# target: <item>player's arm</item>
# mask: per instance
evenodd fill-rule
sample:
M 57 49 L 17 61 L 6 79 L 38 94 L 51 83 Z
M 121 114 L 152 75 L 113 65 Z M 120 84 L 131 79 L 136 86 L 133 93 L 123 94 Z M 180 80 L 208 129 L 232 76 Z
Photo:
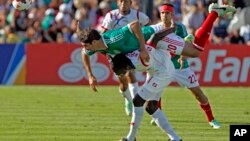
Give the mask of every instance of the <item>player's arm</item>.
M 84 49 L 82 49 L 82 58 L 83 64 L 87 73 L 89 80 L 89 84 L 93 91 L 97 92 L 96 85 L 97 85 L 97 81 L 94 75 L 93 75 L 91 67 L 89 58 L 87 54 L 86 55 L 86 50 Z
M 140 46 L 140 57 L 144 62 L 148 62 L 149 60 L 149 55 L 145 47 L 145 42 L 144 37 L 142 33 L 140 23 L 137 21 L 132 22 L 129 26 L 130 26 L 130 28 L 137 38 L 139 42 Z
M 82 57 L 82 61 L 88 76 L 89 80 L 89 84 L 91 87 L 93 91 L 97 92 L 97 91 L 96 87 L 97 83 L 96 79 L 92 72 L 91 66 L 90 65 L 90 61 L 88 55 L 90 55 L 94 53 L 95 52 L 89 52 L 85 49 L 83 48 L 81 53 Z M 79 36 L 81 29 L 80 31 L 79 21 L 77 21 L 77 27 L 76 32 Z
M 171 33 L 174 33 L 175 31 L 175 27 L 170 27 L 172 28 L 166 28 L 158 32 L 153 34 L 153 36 L 152 34 L 150 38 L 147 42 L 147 43 L 153 46 L 156 46 L 159 40 L 160 41 L 161 40 L 166 36 Z

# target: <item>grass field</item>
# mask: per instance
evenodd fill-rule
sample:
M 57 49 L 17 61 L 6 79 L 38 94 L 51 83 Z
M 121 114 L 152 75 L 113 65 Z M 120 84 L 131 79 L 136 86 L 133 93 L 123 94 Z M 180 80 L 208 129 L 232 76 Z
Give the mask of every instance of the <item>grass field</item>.
M 124 100 L 118 93 L 118 87 L 98 87 L 99 93 L 94 93 L 90 91 L 89 87 L 73 86 L 0 86 L 0 141 L 100 141 L 116 141 L 127 134 L 129 127 L 130 117 L 125 116 L 124 107 Z M 169 120 L 177 132 L 184 141 L 229 141 L 229 124 L 250 124 L 250 88 L 202 88 L 209 98 L 215 115 L 218 120 L 222 124 L 222 128 L 218 130 L 213 129 L 209 126 L 203 113 L 192 96 L 189 91 L 183 88 L 175 87 L 171 87 L 166 89 L 163 95 L 163 112 L 168 115 Z M 149 124 L 150 120 L 150 116 L 145 113 L 144 118 L 137 137 L 137 141 L 165 141 L 168 139 L 162 131 L 156 127 Z

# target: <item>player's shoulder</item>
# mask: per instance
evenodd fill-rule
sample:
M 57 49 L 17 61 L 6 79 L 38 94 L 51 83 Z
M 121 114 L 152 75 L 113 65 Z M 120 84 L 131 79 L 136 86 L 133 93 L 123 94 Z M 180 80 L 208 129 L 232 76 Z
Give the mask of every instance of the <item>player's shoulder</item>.
M 110 11 L 105 15 L 107 16 L 111 18 L 111 19 L 115 16 L 119 14 L 119 9 L 115 9 Z
M 186 26 L 181 22 L 175 22 L 175 24 L 177 27 L 178 29 L 178 27 L 181 28 Z
M 119 13 L 119 9 L 115 9 L 108 12 L 109 13 L 114 14 L 118 14 Z

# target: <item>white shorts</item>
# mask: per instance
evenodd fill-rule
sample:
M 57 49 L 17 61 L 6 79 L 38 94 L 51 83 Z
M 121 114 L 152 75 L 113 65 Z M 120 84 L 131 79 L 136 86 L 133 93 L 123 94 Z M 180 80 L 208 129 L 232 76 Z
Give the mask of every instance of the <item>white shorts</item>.
M 170 57 L 169 53 L 164 50 L 159 49 L 155 49 L 154 53 L 149 55 L 152 60 L 150 62 L 150 67 L 152 67 L 147 70 L 147 75 L 145 83 L 142 85 L 141 89 L 138 94 L 141 97 L 145 100 L 154 100 L 158 101 L 160 98 L 165 87 L 168 86 L 173 79 L 173 77 L 175 69 Z
M 186 69 L 176 69 L 174 75 L 174 79 L 172 80 L 175 80 L 180 86 L 184 86 L 188 88 L 191 88 L 199 86 L 198 79 L 197 81 L 196 76 L 194 72 L 189 68 L 184 68 Z
M 178 36 L 174 33 L 170 33 L 172 34 L 169 34 L 157 43 L 156 49 L 157 48 L 158 48 L 166 50 L 172 53 L 177 55 L 181 55 L 184 47 L 185 46 L 185 42 L 184 39 L 183 39 L 179 36 Z

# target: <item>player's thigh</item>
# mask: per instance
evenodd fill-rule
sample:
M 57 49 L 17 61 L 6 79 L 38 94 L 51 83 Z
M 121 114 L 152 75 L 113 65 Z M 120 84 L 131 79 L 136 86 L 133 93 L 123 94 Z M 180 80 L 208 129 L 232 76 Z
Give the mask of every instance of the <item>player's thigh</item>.
M 128 83 L 136 83 L 137 81 L 135 75 L 135 70 L 131 70 L 126 73 L 126 78 Z
M 168 75 L 168 76 L 157 75 L 153 75 L 153 76 L 147 78 L 147 79 L 143 85 L 142 86 L 140 91 L 139 92 L 140 97 L 141 97 L 145 100 L 154 100 L 158 101 L 161 96 L 162 93 L 165 87 L 169 85 L 169 84 L 172 80 L 172 76 Z
M 199 86 L 199 84 L 195 74 L 190 68 L 185 68 L 187 69 L 176 69 L 175 71 L 174 78 L 178 84 L 181 84 L 179 85 L 184 86 L 188 88 L 191 88 Z
M 121 91 L 126 91 L 126 90 L 128 87 L 128 83 L 126 78 L 125 75 L 116 76 L 118 77 L 119 86 Z
M 192 43 L 185 42 L 185 45 L 182 51 L 181 55 L 187 56 L 190 57 L 198 57 L 200 55 L 201 51 L 197 50 L 193 45 Z

